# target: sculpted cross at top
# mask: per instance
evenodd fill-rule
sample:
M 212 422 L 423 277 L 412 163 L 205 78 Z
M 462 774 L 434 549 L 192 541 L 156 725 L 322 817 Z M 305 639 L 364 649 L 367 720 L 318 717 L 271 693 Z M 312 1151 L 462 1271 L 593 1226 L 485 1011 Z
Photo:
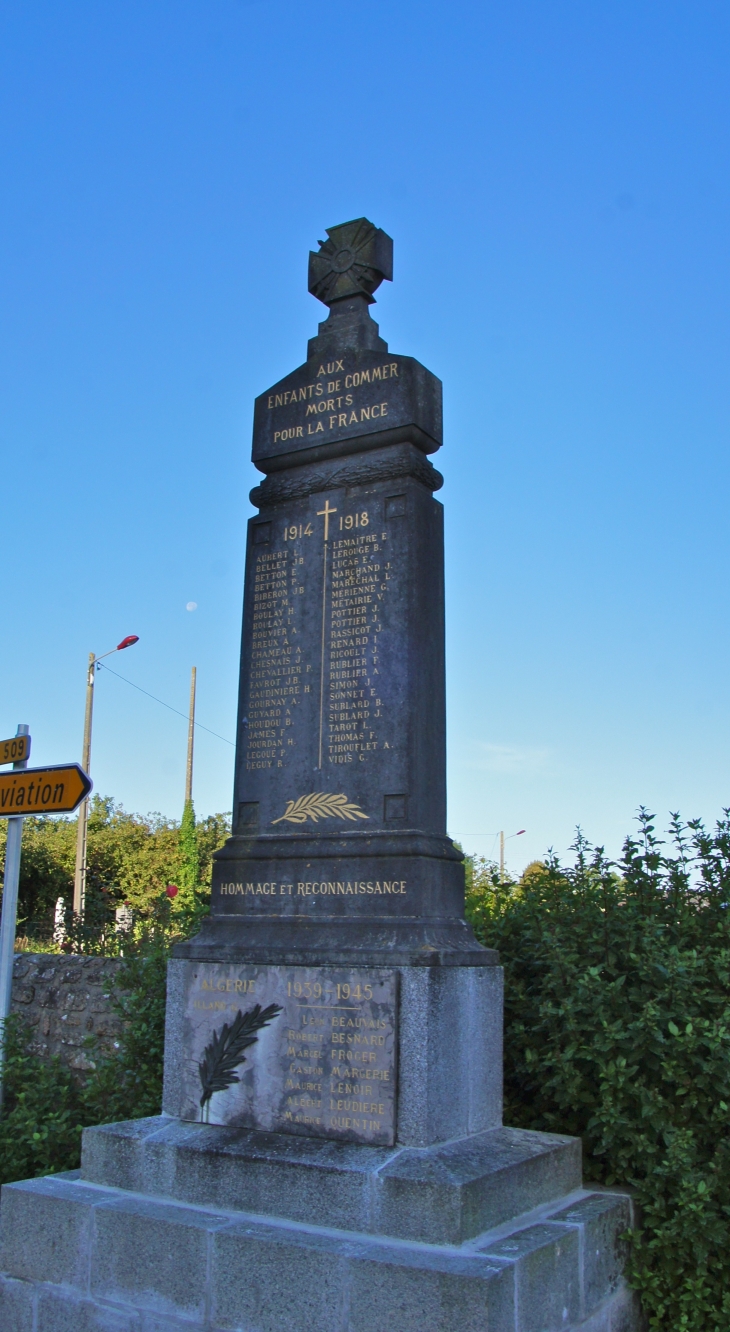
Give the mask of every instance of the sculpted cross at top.
M 372 294 L 384 279 L 392 282 L 393 266 L 393 240 L 381 229 L 377 228 L 367 219 L 362 218 L 327 229 L 328 240 L 320 243 L 320 252 L 310 252 L 309 259 L 308 290 L 318 299 L 328 306 L 339 300 L 355 296 L 365 296 L 370 304 L 374 299 Z

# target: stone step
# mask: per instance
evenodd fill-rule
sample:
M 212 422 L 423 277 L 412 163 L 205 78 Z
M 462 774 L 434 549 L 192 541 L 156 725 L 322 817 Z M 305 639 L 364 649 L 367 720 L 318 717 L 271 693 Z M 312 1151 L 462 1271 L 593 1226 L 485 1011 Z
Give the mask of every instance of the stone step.
M 455 1247 L 408 1242 L 211 1208 L 161 1202 L 147 1196 L 94 1185 L 66 1175 L 3 1186 L 0 1213 L 0 1327 L 17 1332 L 181 1332 L 426 1332 L 637 1332 L 638 1311 L 622 1285 L 621 1235 L 631 1220 L 629 1199 L 623 1195 L 580 1191 L 515 1223 Z
M 161 1116 L 86 1129 L 83 1136 L 82 1177 L 89 1182 L 202 1206 L 216 1206 L 360 1232 L 436 1244 L 459 1244 L 526 1211 L 571 1193 L 582 1184 L 580 1140 L 502 1127 L 428 1148 L 377 1148 L 318 1139 L 194 1124 Z

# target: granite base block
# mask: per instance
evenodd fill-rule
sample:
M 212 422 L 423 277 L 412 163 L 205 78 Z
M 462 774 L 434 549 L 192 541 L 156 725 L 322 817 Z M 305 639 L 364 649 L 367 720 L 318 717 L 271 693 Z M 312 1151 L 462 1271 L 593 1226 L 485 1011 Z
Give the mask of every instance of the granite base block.
M 620 1195 L 579 1191 L 459 1245 L 412 1242 L 225 1209 L 161 1201 L 129 1191 L 93 1185 L 68 1177 L 51 1177 L 3 1187 L 0 1214 L 0 1310 L 9 1309 L 16 1322 L 0 1325 L 16 1332 L 238 1332 L 410 1332 L 640 1332 L 639 1311 L 612 1269 L 602 1273 L 594 1264 L 589 1274 L 586 1265 L 599 1216 L 604 1235 L 619 1232 L 626 1223 L 628 1200 Z M 65 1233 L 63 1246 L 18 1244 L 18 1236 L 38 1235 L 38 1223 Z M 46 1262 L 53 1255 L 52 1281 Z
M 502 1091 L 503 971 L 499 966 L 463 967 L 397 967 L 400 976 L 397 1143 L 404 1146 L 422 1147 L 500 1126 L 502 1115 Z M 181 1071 L 186 1057 L 183 1038 L 187 960 L 174 958 L 168 963 L 168 977 L 163 1112 L 175 1117 L 181 1113 L 183 1098 Z
M 88 1267 L 92 1240 L 91 1227 L 93 1206 L 99 1201 L 97 1191 L 61 1177 L 50 1176 L 37 1181 L 31 1180 L 3 1187 L 0 1211 L 0 1241 L 3 1253 L 2 1271 L 27 1281 L 39 1280 L 76 1286 L 82 1284 Z
M 576 1327 L 575 1332 L 647 1332 L 648 1324 L 641 1310 L 637 1294 L 623 1287 L 603 1301 L 600 1308 Z
M 628 1244 L 621 1238 L 632 1224 L 632 1210 L 628 1196 L 609 1192 L 592 1194 L 578 1200 L 554 1214 L 554 1221 L 579 1224 L 582 1232 L 584 1245 L 583 1262 L 584 1301 L 587 1309 L 593 1309 L 605 1298 L 606 1292 L 614 1292 L 622 1286 L 622 1275 L 628 1255 Z
M 49 1285 L 39 1287 L 37 1294 L 37 1322 L 34 1332 L 142 1332 L 142 1324 L 139 1312 L 130 1308 L 109 1307 L 65 1289 Z
M 31 1283 L 6 1277 L 0 1277 L 0 1329 L 16 1332 L 34 1332 L 35 1291 Z
M 163 1116 L 86 1129 L 83 1140 L 82 1175 L 87 1182 L 203 1206 L 219 1206 L 366 1233 L 436 1244 L 458 1244 L 527 1210 L 568 1195 L 582 1184 L 580 1142 L 573 1138 L 501 1128 L 428 1148 L 380 1148 L 186 1123 Z

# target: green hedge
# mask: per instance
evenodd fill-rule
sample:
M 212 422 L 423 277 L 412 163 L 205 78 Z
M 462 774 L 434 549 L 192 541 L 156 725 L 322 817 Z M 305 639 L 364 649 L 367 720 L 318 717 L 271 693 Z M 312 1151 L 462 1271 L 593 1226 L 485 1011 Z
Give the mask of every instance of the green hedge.
M 126 902 L 134 909 L 137 920 L 149 922 L 156 918 L 159 898 L 171 881 L 181 889 L 181 897 L 192 903 L 195 890 L 209 891 L 213 855 L 230 834 L 230 815 L 215 814 L 196 822 L 192 805 L 186 806 L 182 825 L 158 815 L 129 814 L 109 797 L 92 795 L 89 815 L 85 937 L 93 945 L 105 931 L 113 933 L 115 908 Z M 69 913 L 72 905 L 77 825 L 77 819 L 54 816 L 27 816 L 24 821 L 18 908 L 18 937 L 28 940 L 27 946 L 48 942 L 52 938 L 57 900 L 63 898 Z M 0 873 L 4 867 L 7 821 L 0 818 Z
M 575 865 L 567 869 L 554 858 L 530 867 L 519 884 L 500 884 L 493 867 L 476 862 L 468 895 L 468 913 L 482 942 L 499 949 L 505 969 L 506 1012 L 505 1027 L 506 1123 L 582 1136 L 586 1176 L 599 1183 L 631 1186 L 640 1205 L 641 1228 L 632 1235 L 630 1280 L 640 1294 L 652 1328 L 706 1332 L 730 1328 L 730 823 L 727 810 L 711 835 L 697 821 L 685 827 L 673 816 L 671 852 L 658 840 L 650 817 L 642 810 L 639 837 L 627 839 L 618 867 L 578 837 Z
M 3 1110 L 0 1116 L 0 1184 L 78 1167 L 83 1126 L 160 1113 L 162 1088 L 166 969 L 170 938 L 163 930 L 146 935 L 135 954 L 124 958 L 117 978 L 119 989 L 115 1004 L 126 1025 L 115 1054 L 99 1056 L 95 1051 L 96 1068 L 82 1083 L 57 1058 L 47 1060 L 29 1052 L 30 1034 L 14 1016 L 7 1023 Z

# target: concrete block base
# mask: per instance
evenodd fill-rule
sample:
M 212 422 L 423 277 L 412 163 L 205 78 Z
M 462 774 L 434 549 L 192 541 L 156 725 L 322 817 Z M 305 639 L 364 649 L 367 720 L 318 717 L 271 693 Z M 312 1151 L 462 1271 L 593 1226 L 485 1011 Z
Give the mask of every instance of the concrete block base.
M 622 1281 L 623 1248 L 620 1236 L 631 1223 L 631 1202 L 625 1195 L 574 1188 L 560 1196 L 560 1170 L 553 1174 L 552 1196 L 518 1215 L 481 1228 L 462 1223 L 468 1238 L 428 1240 L 396 1237 L 359 1227 L 318 1223 L 313 1210 L 305 1221 L 268 1214 L 264 1184 L 259 1178 L 257 1208 L 185 1201 L 149 1191 L 138 1173 L 140 1142 L 172 1128 L 147 1120 L 148 1132 L 125 1136 L 129 1150 L 124 1158 L 122 1126 L 93 1131 L 89 1159 L 92 1171 L 111 1171 L 115 1155 L 120 1173 L 128 1172 L 126 1188 L 91 1182 L 77 1175 L 53 1176 L 3 1187 L 0 1218 L 0 1327 L 19 1332 L 242 1332 L 494 1332 L 639 1332 L 639 1312 Z M 454 1218 L 447 1170 L 430 1162 L 429 1188 L 442 1196 L 445 1213 Z M 259 1169 L 249 1143 L 247 1162 L 239 1161 L 239 1180 Z M 503 1163 L 502 1188 L 514 1201 L 521 1194 L 510 1187 L 511 1168 Z M 322 1163 L 308 1167 L 322 1180 L 327 1172 Z M 556 1148 L 547 1143 L 547 1160 Z
M 529 1209 L 569 1194 L 581 1185 L 580 1141 L 562 1136 L 501 1128 L 425 1148 L 380 1148 L 301 1137 L 194 1124 L 161 1116 L 86 1129 L 83 1142 L 82 1177 L 87 1182 L 205 1207 L 209 1205 L 399 1239 L 438 1244 L 458 1244 Z

